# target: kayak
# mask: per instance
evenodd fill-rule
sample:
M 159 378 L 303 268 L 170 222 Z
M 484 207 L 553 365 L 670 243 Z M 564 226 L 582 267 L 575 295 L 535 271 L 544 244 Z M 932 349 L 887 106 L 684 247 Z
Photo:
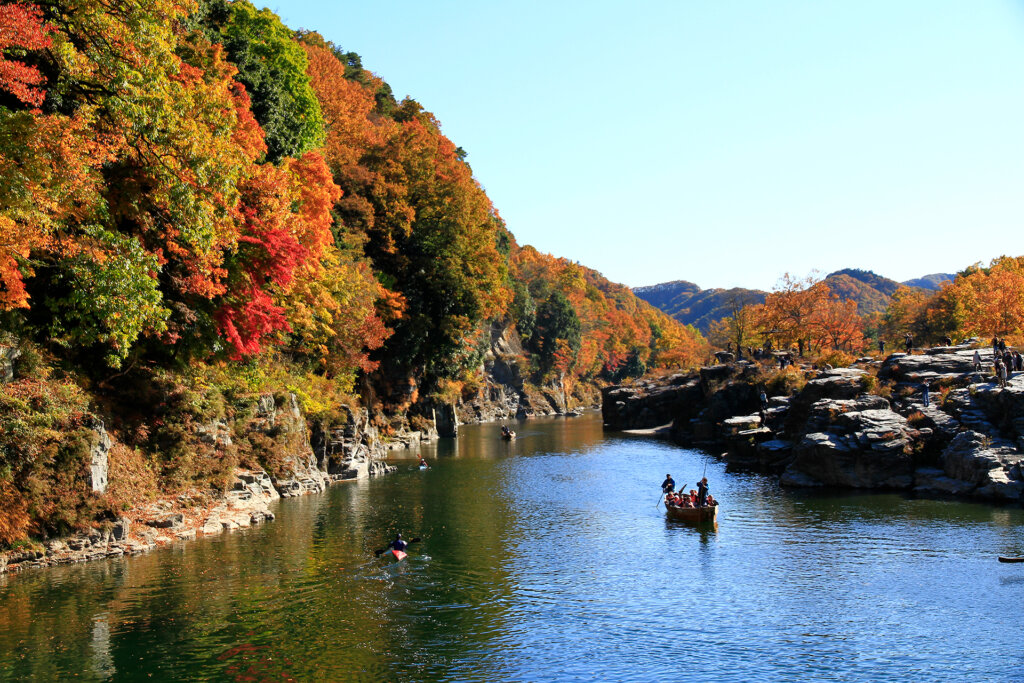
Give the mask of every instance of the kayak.
M 384 555 L 390 557 L 396 561 L 400 561 L 406 558 L 407 554 L 405 551 L 393 549 L 389 549 Z
M 428 466 L 426 465 L 419 465 L 418 468 L 420 470 L 424 470 L 428 469 Z
M 1008 563 L 1024 563 L 1024 557 L 1013 557 L 999 556 L 998 558 L 999 562 Z

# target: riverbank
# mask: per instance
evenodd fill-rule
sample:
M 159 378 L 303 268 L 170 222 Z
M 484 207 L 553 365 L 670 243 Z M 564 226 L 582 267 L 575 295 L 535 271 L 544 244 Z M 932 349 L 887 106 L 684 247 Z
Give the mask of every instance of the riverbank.
M 607 430 L 651 430 L 670 423 L 655 434 L 679 444 L 720 452 L 730 468 L 772 473 L 786 486 L 892 490 L 968 497 L 993 502 L 1020 502 L 1024 496 L 1024 372 L 1013 376 L 1002 388 L 988 370 L 976 373 L 973 361 L 974 348 L 967 344 L 858 360 L 850 368 L 822 369 L 799 363 L 782 371 L 767 363 L 743 361 L 707 367 L 693 373 L 673 375 L 660 381 L 610 387 L 603 390 L 603 419 Z M 762 411 L 759 388 L 765 387 L 768 403 Z M 983 351 L 987 367 L 991 367 L 991 351 Z M 927 406 L 922 391 L 926 384 L 930 388 Z

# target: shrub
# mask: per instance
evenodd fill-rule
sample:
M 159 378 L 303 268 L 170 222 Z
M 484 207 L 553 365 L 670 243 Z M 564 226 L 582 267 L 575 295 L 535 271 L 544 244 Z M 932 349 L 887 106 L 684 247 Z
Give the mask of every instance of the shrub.
M 856 359 L 852 356 L 840 350 L 831 350 L 821 355 L 818 359 L 819 365 L 829 364 L 833 367 L 849 367 Z
M 803 389 L 807 381 L 802 371 L 793 366 L 787 366 L 785 369 L 773 371 L 763 382 L 769 395 L 792 395 Z
M 930 421 L 921 411 L 914 411 L 907 416 L 907 423 L 914 427 L 927 426 Z

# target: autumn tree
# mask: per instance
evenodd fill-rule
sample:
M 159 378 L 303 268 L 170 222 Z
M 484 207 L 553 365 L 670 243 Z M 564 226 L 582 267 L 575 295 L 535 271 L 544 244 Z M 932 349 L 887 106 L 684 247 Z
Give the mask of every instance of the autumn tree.
M 908 333 L 912 334 L 918 341 L 932 341 L 935 335 L 928 322 L 928 311 L 935 301 L 935 293 L 921 289 L 901 286 L 893 295 L 887 308 L 880 320 L 879 333 L 883 339 L 898 340 Z
M 992 260 L 988 266 L 975 265 L 958 274 L 955 280 L 940 291 L 928 311 L 929 324 L 955 330 L 962 336 L 973 336 L 986 337 L 990 335 L 1006 336 L 1024 334 L 1024 257 L 1012 257 L 1005 256 Z
M 831 293 L 817 305 L 809 322 L 812 338 L 820 348 L 827 344 L 836 350 L 844 349 L 850 352 L 857 352 L 863 349 L 865 341 L 864 332 L 864 321 L 858 311 L 858 303 L 853 300 L 843 300 L 837 295 Z
M 763 307 L 754 310 L 758 313 L 758 326 L 765 338 L 774 338 L 780 346 L 797 345 L 801 357 L 813 336 L 813 321 L 816 310 L 826 301 L 829 295 L 828 285 L 811 277 L 800 279 L 785 273 L 773 291 L 767 295 Z

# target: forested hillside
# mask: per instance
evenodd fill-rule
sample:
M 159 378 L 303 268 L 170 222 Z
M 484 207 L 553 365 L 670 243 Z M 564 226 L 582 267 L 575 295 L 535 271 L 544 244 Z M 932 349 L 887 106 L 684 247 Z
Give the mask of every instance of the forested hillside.
M 590 383 L 642 373 L 649 366 L 694 364 L 706 349 L 701 336 L 586 268 L 518 244 L 472 173 L 465 151 L 443 135 L 440 122 L 413 99 L 396 100 L 386 81 L 363 67 L 360 57 L 309 31 L 296 31 L 244 0 L 204 2 L 55 0 L 0 6 L 0 356 L 10 376 L 1 375 L 0 422 L 0 543 L 71 528 L 153 490 L 219 483 L 236 464 L 281 469 L 280 453 L 247 432 L 192 451 L 182 446 L 202 424 L 227 424 L 251 395 L 288 391 L 298 396 L 305 416 L 327 430 L 346 419 L 345 406 L 364 406 L 387 431 L 395 414 L 408 421 L 477 391 L 490 331 L 495 325 L 521 337 L 530 384 Z M 111 495 L 90 494 L 81 473 L 97 419 L 105 422 L 115 439 Z
M 764 302 L 767 292 L 740 288 L 702 290 L 695 284 L 685 281 L 674 281 L 651 286 L 638 287 L 633 290 L 638 296 L 684 324 L 692 325 L 705 334 L 715 322 L 735 314 L 736 310 L 742 306 Z M 867 316 L 885 311 L 896 291 L 901 287 L 901 283 L 862 269 L 843 269 L 829 274 L 822 279 L 842 301 L 852 300 L 856 303 L 860 314 Z M 942 282 L 950 281 L 956 276 L 948 274 L 937 274 L 902 283 L 907 286 L 936 291 Z

